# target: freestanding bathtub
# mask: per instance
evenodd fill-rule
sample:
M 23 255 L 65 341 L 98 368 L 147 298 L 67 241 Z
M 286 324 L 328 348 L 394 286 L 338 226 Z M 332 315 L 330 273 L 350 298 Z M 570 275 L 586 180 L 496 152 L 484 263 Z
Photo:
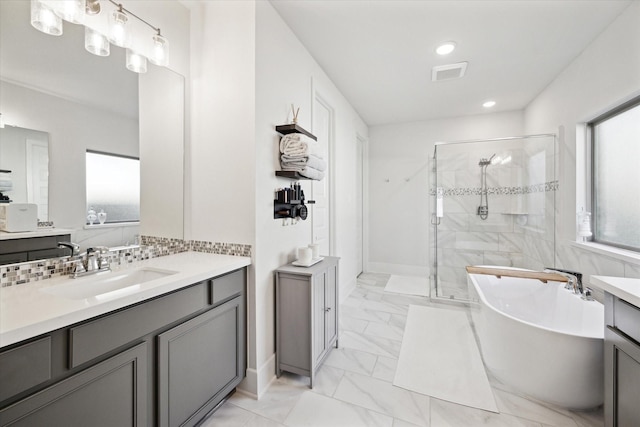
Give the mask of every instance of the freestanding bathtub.
M 604 306 L 596 301 L 585 301 L 568 290 L 560 282 L 543 283 L 539 280 L 474 274 L 468 274 L 469 296 L 478 303 L 471 304 L 471 312 L 482 355 L 487 368 L 499 381 L 531 397 L 569 409 L 584 410 L 595 408 L 603 403 L 604 384 L 603 351 L 604 323 Z

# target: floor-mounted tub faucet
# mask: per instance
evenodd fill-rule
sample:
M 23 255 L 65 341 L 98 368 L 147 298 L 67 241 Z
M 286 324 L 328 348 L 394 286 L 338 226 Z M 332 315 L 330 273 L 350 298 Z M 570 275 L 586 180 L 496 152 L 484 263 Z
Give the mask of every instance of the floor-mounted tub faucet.
M 573 271 L 553 268 L 545 268 L 545 272 L 554 272 L 559 274 L 569 279 L 566 285 L 565 284 L 565 289 L 570 289 L 576 294 L 581 295 L 583 294 L 582 273 L 577 272 Z

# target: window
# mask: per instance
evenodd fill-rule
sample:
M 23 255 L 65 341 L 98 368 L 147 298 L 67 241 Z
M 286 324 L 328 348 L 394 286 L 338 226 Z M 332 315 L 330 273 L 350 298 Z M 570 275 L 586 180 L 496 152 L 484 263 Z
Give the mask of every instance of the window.
M 140 162 L 138 158 L 129 157 L 87 150 L 86 155 L 86 176 L 87 210 L 92 209 L 98 213 L 102 211 L 106 213 L 106 222 L 110 223 L 140 221 Z
M 640 99 L 636 99 L 600 117 L 589 124 L 592 141 L 592 200 L 594 241 L 640 252 Z

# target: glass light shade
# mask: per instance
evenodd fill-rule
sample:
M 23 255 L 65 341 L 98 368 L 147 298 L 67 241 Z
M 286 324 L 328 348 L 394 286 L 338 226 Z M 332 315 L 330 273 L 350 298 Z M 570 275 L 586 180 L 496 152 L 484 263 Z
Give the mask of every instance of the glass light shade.
M 153 36 L 153 45 L 152 54 L 149 58 L 149 61 L 156 65 L 161 66 L 168 66 L 169 60 L 169 44 L 167 39 L 161 35 L 159 34 Z
M 62 19 L 54 13 L 54 11 L 48 7 L 40 0 L 31 0 L 31 24 L 33 27 L 46 34 L 57 36 L 61 36 L 63 32 Z
M 135 52 L 130 49 L 126 49 L 126 67 L 131 71 L 138 73 L 147 73 L 147 58 Z
M 131 35 L 128 24 L 128 18 L 126 14 L 120 10 L 116 10 L 110 15 L 109 24 L 109 41 L 117 46 L 126 48 L 130 46 Z
M 109 56 L 110 52 L 110 44 L 108 38 L 104 35 L 88 27 L 85 27 L 85 49 L 89 52 L 95 55 L 100 56 Z
M 85 9 L 85 5 L 83 0 L 56 0 L 50 2 L 54 11 L 58 16 L 66 21 L 76 24 L 80 24 L 84 23 Z

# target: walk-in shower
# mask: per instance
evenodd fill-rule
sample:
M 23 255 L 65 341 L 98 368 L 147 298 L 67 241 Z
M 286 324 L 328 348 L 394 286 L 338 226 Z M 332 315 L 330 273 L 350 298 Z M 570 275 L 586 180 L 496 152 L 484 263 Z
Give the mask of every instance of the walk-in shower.
M 518 137 L 439 143 L 435 146 L 430 177 L 431 209 L 430 252 L 431 264 L 430 275 L 430 297 L 468 301 L 465 265 L 509 266 L 536 269 L 555 264 L 555 196 L 558 185 L 556 178 L 556 139 L 554 135 L 533 135 Z

